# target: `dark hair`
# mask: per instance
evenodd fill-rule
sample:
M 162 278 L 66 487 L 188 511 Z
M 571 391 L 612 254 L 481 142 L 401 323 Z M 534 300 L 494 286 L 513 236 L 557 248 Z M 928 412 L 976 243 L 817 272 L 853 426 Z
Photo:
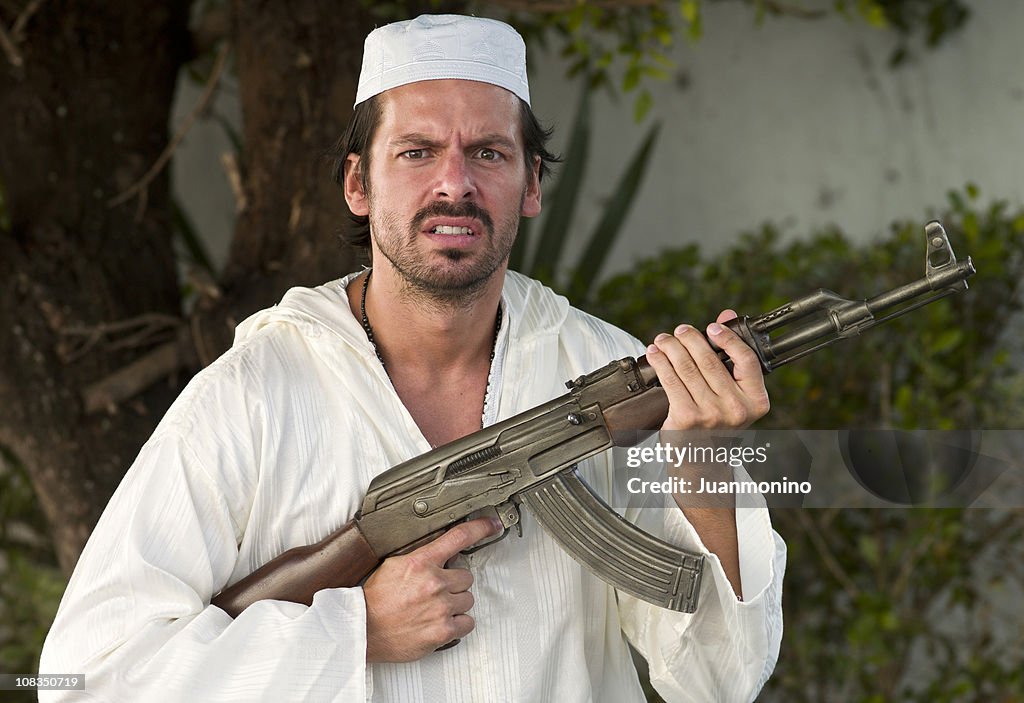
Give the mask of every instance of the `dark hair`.
M 351 120 L 330 154 L 334 160 L 332 176 L 336 182 L 343 185 L 345 163 L 349 154 L 360 155 L 359 175 L 364 192 L 369 193 L 368 173 L 369 169 L 370 147 L 382 115 L 381 105 L 378 94 L 366 100 L 355 107 Z M 554 130 L 542 126 L 526 102 L 517 97 L 522 137 L 524 145 L 524 159 L 528 169 L 532 168 L 534 157 L 540 157 L 539 180 L 550 171 L 551 164 L 561 162 L 560 157 L 547 151 L 546 146 Z M 358 249 L 368 250 L 370 246 L 369 219 L 365 216 L 357 216 L 350 213 L 351 224 L 342 231 L 341 237 L 344 242 Z

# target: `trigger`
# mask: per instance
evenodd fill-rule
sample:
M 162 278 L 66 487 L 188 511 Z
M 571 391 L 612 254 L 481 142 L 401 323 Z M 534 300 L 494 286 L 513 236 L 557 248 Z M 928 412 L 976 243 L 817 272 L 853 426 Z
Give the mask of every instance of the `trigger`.
M 466 555 L 471 554 L 487 546 L 495 543 L 505 538 L 509 532 L 509 528 L 515 526 L 519 537 L 522 537 L 521 515 L 518 505 L 512 500 L 498 506 L 489 506 L 476 511 L 467 516 L 467 520 L 485 517 L 498 519 L 503 527 L 502 532 L 494 537 L 480 542 L 460 552 Z

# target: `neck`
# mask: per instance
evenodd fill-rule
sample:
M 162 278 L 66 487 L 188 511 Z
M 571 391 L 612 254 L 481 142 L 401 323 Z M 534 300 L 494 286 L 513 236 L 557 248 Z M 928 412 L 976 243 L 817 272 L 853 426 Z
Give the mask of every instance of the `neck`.
M 503 269 L 472 294 L 461 300 L 441 301 L 436 298 L 417 294 L 386 265 L 361 275 L 350 283 L 349 298 L 353 313 L 358 320 L 363 318 L 363 291 L 365 286 L 365 316 L 370 326 L 377 351 L 387 369 L 428 369 L 434 373 L 458 370 L 490 361 L 496 334 L 496 321 L 504 275 Z

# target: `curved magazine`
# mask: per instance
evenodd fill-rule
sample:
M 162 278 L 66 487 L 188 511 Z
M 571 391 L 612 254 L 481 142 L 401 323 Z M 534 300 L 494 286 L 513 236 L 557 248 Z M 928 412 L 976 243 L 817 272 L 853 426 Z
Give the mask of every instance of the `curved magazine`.
M 652 536 L 624 519 L 594 493 L 575 470 L 563 472 L 548 481 L 519 494 L 539 522 L 572 557 L 617 589 L 664 608 L 690 613 L 697 609 L 704 555 L 683 550 Z

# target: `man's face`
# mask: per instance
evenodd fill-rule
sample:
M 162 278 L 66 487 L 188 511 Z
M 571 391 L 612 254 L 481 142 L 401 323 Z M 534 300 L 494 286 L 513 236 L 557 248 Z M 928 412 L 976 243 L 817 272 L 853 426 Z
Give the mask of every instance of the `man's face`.
M 533 216 L 540 212 L 539 160 L 528 170 L 524 159 L 517 98 L 510 92 L 491 84 L 461 80 L 432 80 L 409 84 L 382 93 L 381 118 L 371 146 L 367 193 L 363 191 L 356 174 L 359 157 L 350 154 L 345 183 L 346 198 L 354 214 L 369 216 L 374 262 L 386 259 L 410 286 L 437 299 L 454 300 L 480 288 L 505 265 L 516 234 L 520 215 Z

